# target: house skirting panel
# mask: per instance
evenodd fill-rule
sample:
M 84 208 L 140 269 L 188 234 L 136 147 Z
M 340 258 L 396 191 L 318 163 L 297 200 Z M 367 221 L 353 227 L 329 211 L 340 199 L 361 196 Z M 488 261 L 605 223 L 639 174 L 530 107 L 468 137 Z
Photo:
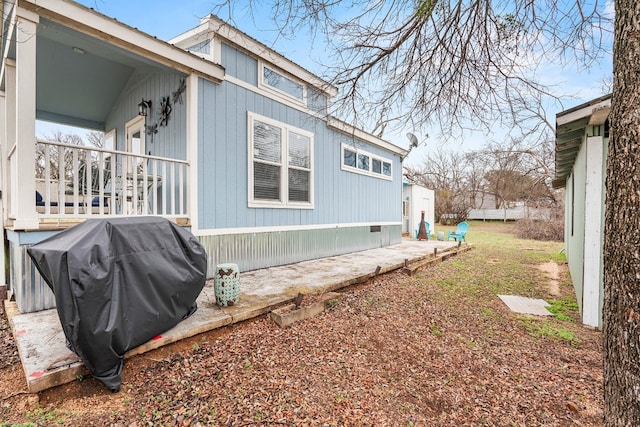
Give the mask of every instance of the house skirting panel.
M 29 239 L 25 241 L 24 236 L 19 236 L 27 233 L 7 232 L 9 240 L 9 289 L 17 305 L 20 312 L 25 313 L 38 311 L 55 307 L 55 298 L 53 293 L 35 267 L 27 253 L 27 248 L 34 243 L 31 239 L 42 240 L 50 235 L 49 233 L 30 233 Z M 40 234 L 40 237 L 32 236 L 35 234 Z
M 240 234 L 198 236 L 208 255 L 208 276 L 211 276 L 217 264 L 230 262 L 238 264 L 241 271 L 246 271 L 300 262 L 313 259 L 333 256 L 401 243 L 402 224 L 377 226 L 337 227 L 322 229 L 246 233 Z
M 241 271 L 246 271 L 293 263 L 397 244 L 401 242 L 401 224 L 396 225 L 366 226 L 306 230 L 262 232 L 206 236 L 199 236 L 208 256 L 208 277 L 212 278 L 217 264 L 230 262 L 238 264 Z M 33 312 L 56 307 L 54 295 L 42 278 L 27 253 L 27 248 L 56 233 L 57 232 L 16 232 L 8 231 L 10 272 L 9 288 L 21 313 Z

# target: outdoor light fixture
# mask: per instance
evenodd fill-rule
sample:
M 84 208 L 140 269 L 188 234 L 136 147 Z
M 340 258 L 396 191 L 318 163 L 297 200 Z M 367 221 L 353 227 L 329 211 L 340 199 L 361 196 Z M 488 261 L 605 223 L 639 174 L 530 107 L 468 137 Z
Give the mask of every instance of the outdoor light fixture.
M 144 97 L 141 102 L 138 105 L 138 114 L 141 116 L 147 116 L 148 112 L 151 108 L 152 104 L 151 100 L 144 100 Z

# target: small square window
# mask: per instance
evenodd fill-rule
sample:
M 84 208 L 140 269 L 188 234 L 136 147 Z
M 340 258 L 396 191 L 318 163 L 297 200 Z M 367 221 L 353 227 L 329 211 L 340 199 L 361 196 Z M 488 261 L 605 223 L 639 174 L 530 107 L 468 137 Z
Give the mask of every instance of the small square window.
M 344 152 L 344 164 L 345 166 L 356 167 L 356 152 L 345 149 Z
M 382 164 L 381 160 L 376 159 L 372 159 L 372 172 L 379 174 L 381 173 L 381 166 Z
M 391 176 L 391 163 L 385 162 L 383 162 L 383 175 L 390 176 Z
M 358 169 L 363 169 L 361 170 L 369 171 L 369 163 L 370 159 L 369 156 L 364 155 L 362 154 L 358 154 L 358 166 L 357 164 Z

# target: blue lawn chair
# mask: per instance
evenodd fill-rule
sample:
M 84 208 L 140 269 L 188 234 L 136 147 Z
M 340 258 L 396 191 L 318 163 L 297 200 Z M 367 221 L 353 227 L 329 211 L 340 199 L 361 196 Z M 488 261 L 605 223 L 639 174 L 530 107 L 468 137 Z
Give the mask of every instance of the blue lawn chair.
M 455 231 L 449 231 L 448 234 L 447 240 L 451 239 L 452 238 L 456 241 L 465 241 L 465 236 L 469 228 L 469 224 L 468 223 L 464 221 L 458 224 L 457 223 L 457 227 Z

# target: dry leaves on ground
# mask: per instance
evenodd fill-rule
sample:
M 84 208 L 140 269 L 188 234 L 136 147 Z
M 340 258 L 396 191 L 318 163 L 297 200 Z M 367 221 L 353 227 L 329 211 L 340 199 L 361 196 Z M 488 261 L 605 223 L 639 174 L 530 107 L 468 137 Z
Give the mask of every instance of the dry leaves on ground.
M 474 250 L 410 278 L 396 272 L 381 276 L 371 283 L 343 290 L 339 302 L 321 314 L 281 330 L 267 316 L 201 335 L 126 361 L 121 393 L 111 394 L 90 378 L 40 393 L 38 406 L 25 409 L 24 394 L 2 400 L 0 423 L 34 422 L 40 425 L 107 425 L 124 426 L 169 425 L 218 425 L 427 426 L 496 425 L 594 426 L 602 424 L 601 334 L 569 321 L 562 327 L 574 334 L 570 340 L 534 333 L 530 326 L 556 321 L 523 318 L 510 312 L 494 294 L 471 280 L 473 288 L 462 288 L 455 278 L 462 265 L 471 265 L 474 277 L 491 273 L 495 267 Z M 3 321 L 2 376 L 18 363 Z M 20 390 L 25 385 L 2 380 L 2 386 Z M 487 273 L 477 271 L 480 261 L 487 265 Z M 523 274 L 535 277 L 535 266 Z

